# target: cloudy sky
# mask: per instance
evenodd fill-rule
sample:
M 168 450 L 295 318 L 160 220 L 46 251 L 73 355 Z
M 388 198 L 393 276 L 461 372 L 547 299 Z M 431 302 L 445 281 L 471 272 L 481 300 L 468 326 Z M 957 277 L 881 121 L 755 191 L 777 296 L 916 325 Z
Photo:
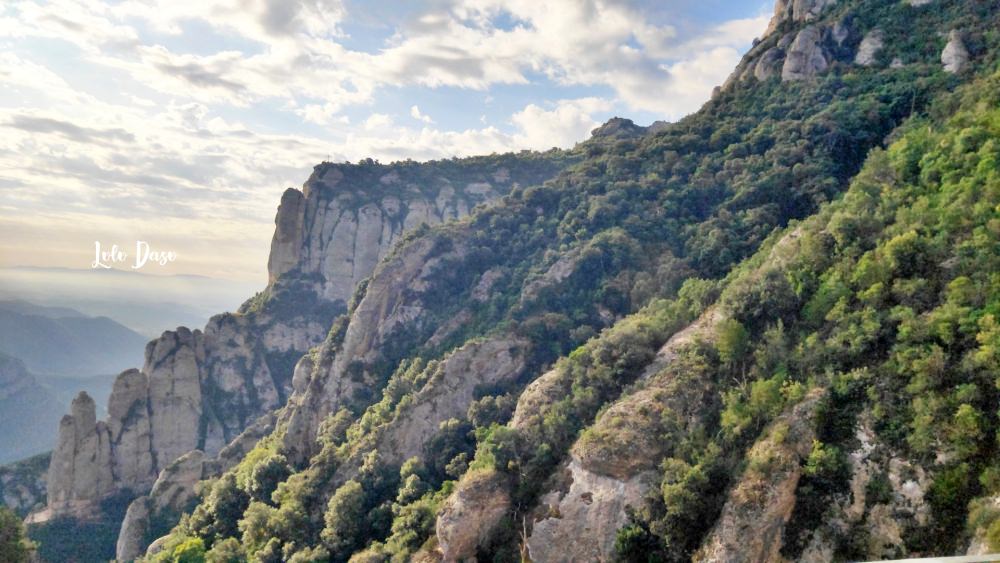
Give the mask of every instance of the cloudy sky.
M 178 254 L 177 261 L 166 269 L 144 268 L 147 273 L 188 273 L 263 283 L 275 208 L 283 188 L 300 185 L 318 161 L 448 157 L 513 150 L 571 146 L 608 117 L 621 114 L 643 124 L 659 119 L 673 120 L 700 107 L 766 25 L 772 2 L 725 0 L 425 0 L 421 1 L 299 0 L 10 0 L 0 3 L 0 266 L 90 267 L 95 240 L 133 247 L 137 238 Z

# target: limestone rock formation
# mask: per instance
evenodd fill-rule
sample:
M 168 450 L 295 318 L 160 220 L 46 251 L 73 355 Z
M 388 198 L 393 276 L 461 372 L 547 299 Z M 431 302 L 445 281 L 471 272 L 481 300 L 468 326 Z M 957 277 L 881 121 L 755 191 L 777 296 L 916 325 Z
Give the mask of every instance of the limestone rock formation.
M 630 119 L 618 117 L 613 117 L 599 127 L 595 128 L 591 132 L 592 137 L 604 137 L 627 138 L 640 136 L 646 133 L 647 128 L 637 125 Z
M 287 420 L 284 449 L 291 459 L 305 460 L 311 455 L 318 427 L 323 418 L 339 409 L 365 384 L 364 375 L 367 365 L 375 361 L 385 342 L 398 331 L 414 330 L 413 326 L 426 313 L 420 292 L 427 288 L 426 279 L 439 270 L 446 261 L 461 256 L 467 251 L 459 246 L 439 255 L 432 240 L 421 238 L 401 249 L 392 260 L 382 263 L 369 283 L 363 297 L 353 313 L 339 349 L 333 357 L 317 365 L 304 391 L 292 397 L 282 416 Z
M 795 490 L 802 473 L 802 463 L 808 457 L 814 440 L 813 417 L 821 392 L 815 389 L 804 400 L 776 419 L 747 455 L 751 464 L 729 494 L 722 512 L 708 537 L 694 557 L 694 561 L 726 561 L 734 563 L 781 560 L 782 533 L 795 505 Z
M 946 72 L 953 73 L 961 73 L 968 65 L 970 56 L 963 40 L 962 35 L 958 30 L 952 30 L 949 35 L 947 43 L 941 54 L 941 61 Z
M 317 166 L 301 191 L 288 189 L 281 198 L 268 266 L 271 283 L 294 271 L 293 278 L 323 299 L 347 304 L 359 282 L 371 275 L 379 261 L 405 233 L 424 223 L 431 225 L 465 216 L 477 205 L 490 203 L 519 185 L 537 184 L 554 175 L 560 166 L 555 162 L 542 160 L 531 166 L 518 165 L 511 159 L 473 159 L 476 165 L 461 168 L 447 162 L 425 164 L 422 170 L 414 163 L 401 163 L 385 166 L 373 162 L 351 165 L 325 163 Z
M 762 55 L 753 68 L 753 76 L 762 81 L 780 75 L 785 55 L 784 51 L 777 47 L 772 47 Z
M 875 29 L 866 34 L 859 45 L 857 53 L 855 57 L 855 63 L 864 66 L 869 66 L 874 64 L 877 55 L 884 45 L 884 33 L 879 29 Z
M 835 550 L 835 537 L 842 536 L 846 527 L 858 528 L 867 540 L 864 551 L 867 559 L 874 560 L 893 558 L 908 554 L 903 539 L 904 530 L 918 530 L 931 524 L 931 509 L 927 496 L 931 483 L 931 477 L 920 465 L 899 455 L 877 437 L 870 412 L 863 412 L 860 417 L 854 434 L 858 446 L 847 455 L 851 470 L 850 493 L 838 499 L 830 509 L 830 518 L 817 529 L 806 531 L 807 537 L 795 538 L 805 547 L 800 557 L 801 561 L 828 561 Z M 883 479 L 884 491 L 880 498 L 871 498 L 872 485 L 876 478 Z
M 789 47 L 782 70 L 782 80 L 798 80 L 810 77 L 825 71 L 829 67 L 828 58 L 822 45 L 823 34 L 819 27 L 813 26 L 807 26 L 797 34 Z
M 139 496 L 130 504 L 119 533 L 116 550 L 116 559 L 120 561 L 130 561 L 143 554 L 147 548 L 147 539 L 151 532 L 164 532 L 168 530 L 150 530 L 150 523 L 165 516 L 176 518 L 180 513 L 188 510 L 198 491 L 197 486 L 200 481 L 218 476 L 238 463 L 260 440 L 274 429 L 275 415 L 269 414 L 260 418 L 212 459 L 200 450 L 191 451 L 178 458 L 160 472 L 148 495 Z
M 60 424 L 58 443 L 53 453 L 47 481 L 48 502 L 50 509 L 76 511 L 88 501 L 99 499 L 112 490 L 114 486 L 111 465 L 110 435 L 106 423 L 96 421 L 96 404 L 88 394 L 82 392 L 72 401 L 71 414 L 64 416 Z
M 116 546 L 116 554 L 115 559 L 119 561 L 131 561 L 140 556 L 145 550 L 143 546 L 149 523 L 150 511 L 150 501 L 148 497 L 142 496 L 132 502 L 129 506 L 121 526 Z
M 471 472 L 447 500 L 439 513 L 436 528 L 441 558 L 445 563 L 452 563 L 474 559 L 477 547 L 485 542 L 493 528 L 509 509 L 511 504 L 502 475 L 492 471 Z
M 764 34 L 765 36 L 769 35 L 778 29 L 786 22 L 807 22 L 816 19 L 822 12 L 826 8 L 835 4 L 837 0 L 777 0 L 775 3 L 774 13 Z
M 400 464 L 407 459 L 424 453 L 424 446 L 437 432 L 441 423 L 464 415 L 475 398 L 474 393 L 477 387 L 502 385 L 510 382 L 522 373 L 525 363 L 525 352 L 529 345 L 527 340 L 510 336 L 501 336 L 480 342 L 473 342 L 462 347 L 440 362 L 439 368 L 425 387 L 415 396 L 411 407 L 398 415 L 380 437 L 377 450 L 382 453 L 384 462 Z

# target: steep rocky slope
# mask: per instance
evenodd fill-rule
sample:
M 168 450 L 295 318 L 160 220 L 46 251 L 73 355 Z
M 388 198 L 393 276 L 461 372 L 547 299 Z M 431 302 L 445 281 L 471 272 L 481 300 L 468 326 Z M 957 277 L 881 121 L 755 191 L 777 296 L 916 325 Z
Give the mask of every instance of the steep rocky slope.
M 491 207 L 475 209 L 463 219 L 398 235 L 410 216 L 447 218 L 469 208 L 495 169 L 397 206 L 382 190 L 409 185 L 372 162 L 353 168 L 320 166 L 307 188 L 282 197 L 269 266 L 273 283 L 227 322 L 259 323 L 250 333 L 260 361 L 234 365 L 237 336 L 211 341 L 210 331 L 169 333 L 148 347 L 146 366 L 119 379 L 117 417 L 96 423 L 84 397 L 64 426 L 68 445 L 53 456 L 53 468 L 76 467 L 78 451 L 91 452 L 59 485 L 55 502 L 73 503 L 74 482 L 107 483 L 90 461 L 110 450 L 111 481 L 126 475 L 153 490 L 132 504 L 118 544 L 122 559 L 140 552 L 165 518 L 190 509 L 190 515 L 148 549 L 149 558 L 168 560 L 182 551 L 256 560 L 570 560 L 730 558 L 826 560 L 953 552 L 1000 536 L 991 438 L 996 430 L 994 283 L 996 180 L 995 79 L 980 78 L 997 61 L 997 5 L 946 0 L 924 5 L 876 0 L 779 2 L 769 30 L 703 110 L 676 123 L 644 129 L 616 119 L 579 147 L 565 170 L 543 185 L 528 179 Z M 211 457 L 269 405 L 283 404 L 225 459 Z M 328 319 L 302 346 L 274 344 L 304 333 L 318 302 Z M 355 207 L 335 192 L 362 176 L 371 196 Z M 112 461 L 122 446 L 135 451 L 124 464 Z M 212 403 L 221 388 L 231 389 L 232 402 Z M 981 497 L 969 523 L 969 501 Z
M 46 509 L 32 514 L 28 521 L 36 526 L 62 516 L 84 517 L 105 499 L 121 492 L 133 495 L 151 491 L 151 497 L 141 496 L 130 513 L 126 536 L 136 537 L 136 529 L 147 529 L 149 518 L 136 518 L 151 501 L 156 515 L 168 507 L 178 512 L 187 506 L 176 498 L 159 504 L 157 483 L 175 481 L 176 459 L 187 458 L 184 474 L 198 476 L 187 481 L 184 495 L 193 496 L 193 483 L 224 471 L 232 463 L 214 457 L 230 442 L 229 459 L 239 459 L 253 444 L 244 430 L 259 438 L 274 426 L 261 423 L 292 394 L 294 362 L 324 340 L 333 319 L 344 310 L 357 284 L 371 273 L 392 242 L 414 229 L 464 216 L 477 205 L 488 205 L 523 183 L 540 183 L 574 158 L 571 153 L 552 151 L 542 154 L 503 155 L 421 164 L 407 162 L 385 165 L 372 162 L 320 165 L 301 191 L 287 189 L 279 206 L 268 267 L 270 279 L 267 289 L 247 302 L 238 312 L 214 316 L 203 330 L 176 329 L 147 344 L 143 368 L 123 371 L 116 380 L 108 404 L 108 420 L 97 422 L 91 398 L 81 394 L 64 420 L 48 477 L 50 495 Z M 148 538 L 122 543 L 126 560 L 143 548 Z M 204 470 L 193 468 L 191 451 L 206 457 Z
M 927 6 L 872 0 L 779 3 L 771 28 L 703 110 L 675 124 L 637 131 L 618 121 L 579 149 L 584 157 L 545 185 L 514 190 L 498 205 L 400 240 L 356 293 L 350 312 L 336 322 L 323 346 L 297 364 L 294 389 L 272 435 L 205 492 L 190 518 L 157 543 L 156 559 L 182 548 L 255 559 L 362 561 L 460 559 L 638 560 L 653 552 L 670 561 L 728 553 L 744 533 L 759 534 L 756 553 L 791 557 L 875 553 L 851 542 L 851 534 L 896 540 L 883 517 L 889 510 L 914 515 L 891 548 L 903 554 L 933 551 L 912 539 L 922 533 L 956 542 L 969 489 L 945 502 L 944 483 L 933 494 L 915 466 L 946 481 L 964 470 L 927 463 L 927 436 L 918 437 L 924 453 L 909 450 L 891 429 L 866 448 L 855 444 L 857 392 L 882 392 L 852 370 L 881 361 L 884 347 L 865 350 L 863 333 L 872 327 L 864 307 L 882 288 L 841 304 L 818 289 L 831 262 L 856 260 L 882 226 L 828 215 L 837 209 L 864 218 L 854 206 L 868 187 L 853 187 L 846 204 L 825 205 L 848 189 L 871 150 L 884 145 L 904 122 L 942 124 L 958 97 L 928 104 L 996 62 L 995 4 L 943 0 Z M 901 275 L 892 298 L 930 304 L 934 292 Z M 870 407 L 892 429 L 925 427 L 905 410 L 890 414 Z M 293 193 L 283 244 L 296 248 L 301 203 Z M 842 496 L 851 487 L 874 491 L 861 511 Z M 850 466 L 889 476 L 850 486 Z M 906 156 L 895 173 L 912 175 L 921 155 Z M 852 510 L 846 528 L 821 508 Z M 866 186 L 888 173 L 870 160 Z M 993 133 L 974 133 L 962 145 L 977 148 Z M 820 211 L 827 210 L 780 236 L 774 231 Z M 938 515 L 924 518 L 921 500 L 926 494 Z M 291 249 L 271 267 L 303 260 Z M 332 291 L 331 278 L 312 286 L 313 293 Z M 943 400 L 923 410 L 946 413 Z M 883 315 L 898 303 L 880 302 Z

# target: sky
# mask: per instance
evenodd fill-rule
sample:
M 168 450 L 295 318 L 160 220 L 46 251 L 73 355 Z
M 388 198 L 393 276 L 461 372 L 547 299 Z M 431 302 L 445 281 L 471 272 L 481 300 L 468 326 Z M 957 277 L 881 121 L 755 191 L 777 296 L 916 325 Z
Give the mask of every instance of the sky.
M 0 267 L 90 268 L 95 259 L 95 241 L 127 249 L 128 258 L 115 267 L 133 266 L 136 240 L 145 241 L 151 250 L 176 253 L 173 263 L 144 265 L 143 273 L 188 274 L 264 284 L 275 210 L 283 189 L 302 184 L 319 161 L 426 159 L 574 145 L 611 116 L 629 117 L 639 123 L 677 119 L 699 108 L 767 25 L 772 3 L 729 0 L 616 1 L 566 0 L 74 0 L 0 2 Z

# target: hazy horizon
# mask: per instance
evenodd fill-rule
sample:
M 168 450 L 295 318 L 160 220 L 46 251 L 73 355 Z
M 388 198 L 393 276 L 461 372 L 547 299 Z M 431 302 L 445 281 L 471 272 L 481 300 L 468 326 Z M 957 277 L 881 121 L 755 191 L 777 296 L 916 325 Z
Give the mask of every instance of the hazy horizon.
M 0 267 L 90 267 L 96 241 L 132 248 L 140 240 L 178 257 L 166 266 L 145 265 L 143 273 L 194 274 L 246 283 L 266 283 L 266 261 L 276 207 L 284 188 L 301 185 L 320 161 L 427 159 L 572 145 L 616 114 L 643 124 L 682 116 L 702 105 L 765 26 L 772 6 L 731 0 L 681 1 L 667 6 L 647 1 L 595 2 L 453 1 L 406 4 L 326 0 L 316 3 L 289 3 L 279 10 L 267 3 L 205 2 L 29 0 L 0 7 L 0 76 L 0 194 Z

